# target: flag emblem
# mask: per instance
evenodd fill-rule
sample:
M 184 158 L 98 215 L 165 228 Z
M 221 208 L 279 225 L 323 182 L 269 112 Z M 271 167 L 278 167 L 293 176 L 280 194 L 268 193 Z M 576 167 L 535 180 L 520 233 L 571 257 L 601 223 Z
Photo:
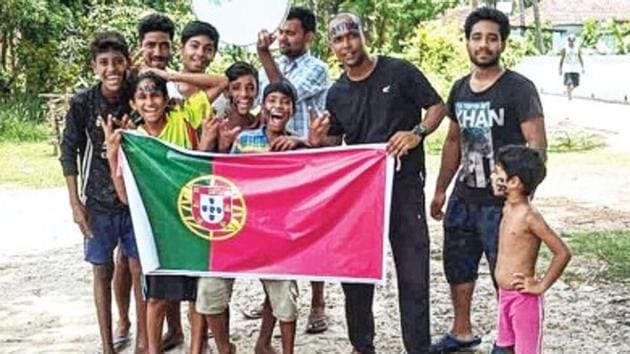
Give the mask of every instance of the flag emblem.
M 180 217 L 185 226 L 196 235 L 208 240 L 217 241 L 228 239 L 239 233 L 245 224 L 246 216 L 246 205 L 242 194 L 235 184 L 223 177 L 215 175 L 206 175 L 192 180 L 185 184 L 179 193 L 178 206 Z

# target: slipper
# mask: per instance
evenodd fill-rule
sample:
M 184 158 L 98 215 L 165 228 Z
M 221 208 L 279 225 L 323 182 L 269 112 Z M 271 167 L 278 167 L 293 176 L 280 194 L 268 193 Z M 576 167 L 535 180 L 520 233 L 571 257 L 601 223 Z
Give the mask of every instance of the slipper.
M 261 304 L 255 305 L 256 306 L 251 306 L 248 308 L 242 309 L 241 311 L 246 319 L 253 320 L 262 318 L 263 306 L 262 302 Z
M 131 344 L 132 337 L 131 332 L 129 332 L 125 335 L 121 335 L 117 336 L 113 339 L 113 345 L 114 349 L 118 352 L 123 350 L 125 348 L 130 344 Z
M 481 342 L 481 338 L 476 336 L 469 341 L 463 341 L 459 340 L 450 333 L 446 333 L 438 343 L 432 344 L 430 349 L 430 353 L 450 353 L 459 351 L 465 349 L 470 349 L 480 344 Z
M 325 332 L 328 328 L 328 317 L 323 313 L 317 313 L 311 312 L 308 317 L 306 333 L 311 334 L 315 334 Z

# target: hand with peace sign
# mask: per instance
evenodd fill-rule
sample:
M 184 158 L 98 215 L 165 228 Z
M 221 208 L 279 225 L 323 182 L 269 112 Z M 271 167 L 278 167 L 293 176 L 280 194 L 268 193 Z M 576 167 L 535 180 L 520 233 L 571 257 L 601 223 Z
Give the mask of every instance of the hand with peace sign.
M 219 130 L 221 122 L 225 121 L 224 115 L 213 115 L 203 119 L 201 125 L 201 134 L 199 142 L 199 150 L 204 151 L 212 151 L 217 145 L 219 137 Z
M 330 118 L 330 114 L 328 111 L 324 111 L 322 115 L 318 115 L 314 108 L 310 107 L 309 109 L 310 119 L 309 132 L 307 141 L 309 146 L 314 147 L 319 147 L 325 145 L 326 138 L 328 135 L 331 123 Z
M 219 152 L 228 153 L 230 150 L 233 143 L 238 135 L 242 129 L 240 126 L 231 127 L 229 124 L 227 119 L 225 119 L 220 122 L 219 127 Z
M 121 134 L 123 128 L 128 126 L 130 121 L 126 113 L 120 121 L 119 121 L 114 117 L 110 114 L 108 114 L 106 122 L 100 115 L 98 118 L 104 134 L 108 160 L 117 159 L 117 151 L 120 146 L 122 137 Z

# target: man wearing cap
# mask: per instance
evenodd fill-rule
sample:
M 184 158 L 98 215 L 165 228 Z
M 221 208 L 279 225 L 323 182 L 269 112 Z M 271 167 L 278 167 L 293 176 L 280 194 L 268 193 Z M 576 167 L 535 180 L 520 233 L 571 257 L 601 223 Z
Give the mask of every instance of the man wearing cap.
M 405 348 L 408 353 L 426 353 L 430 344 L 429 311 L 429 243 L 423 190 L 425 176 L 424 155 L 422 139 L 437 128 L 445 115 L 445 108 L 442 100 L 423 74 L 409 62 L 396 58 L 368 55 L 359 17 L 351 13 L 340 13 L 328 24 L 328 37 L 331 48 L 344 66 L 345 71 L 329 90 L 326 103 L 327 110 L 321 117 L 312 117 L 308 142 L 313 146 L 327 146 L 340 144 L 343 138 L 346 144 L 387 143 L 387 151 L 396 157 L 398 166 L 395 176 L 392 196 L 389 235 L 397 272 L 402 333 Z M 342 284 L 345 296 L 346 317 L 350 341 L 355 353 L 374 353 L 374 321 L 372 309 L 374 284 Z M 421 120 L 421 111 L 426 109 L 426 118 Z

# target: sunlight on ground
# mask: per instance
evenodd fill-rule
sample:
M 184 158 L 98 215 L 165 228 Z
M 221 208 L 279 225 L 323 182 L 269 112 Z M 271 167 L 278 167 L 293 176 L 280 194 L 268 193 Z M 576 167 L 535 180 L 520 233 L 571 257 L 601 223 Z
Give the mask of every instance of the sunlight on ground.
M 50 144 L 44 143 L 0 143 L 0 186 L 9 187 L 28 187 L 37 188 L 56 187 L 63 186 L 64 182 L 61 168 L 58 159 L 53 153 L 53 148 Z

